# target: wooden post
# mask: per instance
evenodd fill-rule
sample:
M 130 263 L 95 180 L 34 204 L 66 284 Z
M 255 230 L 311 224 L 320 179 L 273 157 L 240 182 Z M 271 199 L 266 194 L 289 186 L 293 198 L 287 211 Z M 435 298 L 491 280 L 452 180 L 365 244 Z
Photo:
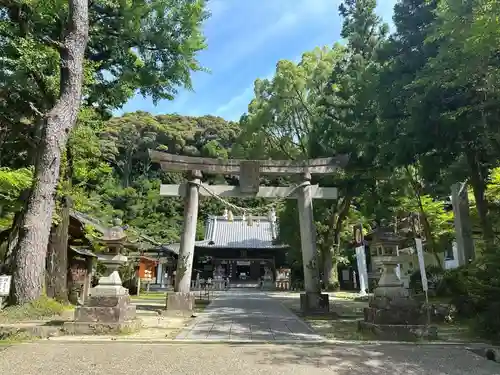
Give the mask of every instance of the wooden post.
M 319 274 L 316 247 L 316 232 L 313 215 L 313 202 L 310 182 L 311 178 L 310 173 L 305 173 L 303 176 L 304 185 L 298 190 L 298 203 L 300 230 L 301 244 L 303 261 L 304 275 L 305 292 L 308 293 L 316 294 L 320 293 L 319 284 Z
M 85 261 L 86 265 L 86 274 L 83 287 L 82 294 L 82 300 L 84 304 L 87 302 L 90 294 L 91 284 L 92 279 L 93 261 L 93 257 L 86 257 Z
M 196 231 L 199 200 L 199 187 L 202 175 L 200 171 L 195 170 L 191 172 L 191 179 L 186 187 L 184 218 L 183 230 L 181 240 L 177 267 L 175 287 L 174 292 L 188 293 L 190 292 L 192 269 Z
M 469 208 L 469 203 L 468 199 L 467 188 L 465 184 L 457 183 L 451 186 L 452 198 L 452 205 L 454 216 L 454 224 L 455 228 L 458 257 L 458 262 L 460 266 L 468 264 L 470 261 L 475 259 L 474 243 L 472 237 L 472 229 Z

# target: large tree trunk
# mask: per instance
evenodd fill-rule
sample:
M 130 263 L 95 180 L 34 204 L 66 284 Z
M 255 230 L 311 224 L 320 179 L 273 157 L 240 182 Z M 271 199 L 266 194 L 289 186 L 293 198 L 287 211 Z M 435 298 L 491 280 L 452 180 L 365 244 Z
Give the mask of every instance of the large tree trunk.
M 68 272 L 68 232 L 70 220 L 70 214 L 71 202 L 70 198 L 65 196 L 61 200 L 61 220 L 57 226 L 52 227 L 48 248 L 47 261 L 47 269 L 46 286 L 47 296 L 64 303 L 68 302 L 68 280 L 67 276 Z
M 338 263 L 339 263 L 336 254 L 335 250 L 326 251 L 323 255 L 323 280 L 322 280 L 326 290 L 331 291 L 335 291 L 339 286 Z
M 330 235 L 325 242 L 325 248 L 323 254 L 323 284 L 327 290 L 332 290 L 337 288 L 339 284 L 338 267 L 338 258 L 340 254 L 340 237 L 344 222 L 349 212 L 352 201 L 352 194 L 347 193 L 341 202 L 337 202 L 335 209 L 330 220 Z
M 15 268 L 13 276 L 13 297 L 15 303 L 20 304 L 35 300 L 42 294 L 46 255 L 54 205 L 54 195 L 59 176 L 62 151 L 66 145 L 69 133 L 75 124 L 81 100 L 83 73 L 84 55 L 88 38 L 88 0 L 69 0 L 69 20 L 63 46 L 60 51 L 60 68 L 61 73 L 60 84 L 60 96 L 54 107 L 47 114 L 40 144 L 40 151 L 36 162 L 32 189 L 26 212 L 23 219 L 15 252 Z
M 60 215 L 61 219 L 57 226 L 53 226 L 49 240 L 47 259 L 47 275 L 46 280 L 47 292 L 47 296 L 64 303 L 68 302 L 68 246 L 70 218 L 70 211 L 72 207 L 72 201 L 69 194 L 72 185 L 73 171 L 73 162 L 71 148 L 68 142 L 66 146 L 66 151 L 65 166 L 61 172 L 61 176 L 64 195 L 60 199 Z
M 486 186 L 486 179 L 483 175 L 481 170 L 479 161 L 477 159 L 477 155 L 473 150 L 469 150 L 466 154 L 467 160 L 470 170 L 470 181 L 473 191 L 480 224 L 485 245 L 486 251 L 491 252 L 495 252 L 495 237 L 493 227 L 488 216 L 488 203 L 485 196 Z
M 7 246 L 3 262 L 7 273 L 12 274 L 14 269 L 14 263 L 15 255 L 14 251 L 18 242 L 19 230 L 22 224 L 23 216 L 26 206 L 26 204 L 24 204 L 25 207 L 16 213 L 13 220 L 12 225 L 9 231 L 7 242 Z M 24 190 L 20 195 L 20 202 L 27 202 L 29 198 L 30 194 L 30 190 Z
M 410 184 L 414 192 L 415 198 L 416 198 L 419 211 L 419 216 L 421 220 L 422 227 L 426 241 L 426 245 L 427 251 L 433 254 L 437 264 L 440 268 L 444 268 L 443 267 L 441 260 L 439 257 L 437 245 L 435 240 L 433 236 L 433 231 L 428 219 L 428 217 L 423 206 L 422 197 L 422 186 L 414 177 L 408 166 L 404 169 L 406 170 L 407 176 L 410 180 Z

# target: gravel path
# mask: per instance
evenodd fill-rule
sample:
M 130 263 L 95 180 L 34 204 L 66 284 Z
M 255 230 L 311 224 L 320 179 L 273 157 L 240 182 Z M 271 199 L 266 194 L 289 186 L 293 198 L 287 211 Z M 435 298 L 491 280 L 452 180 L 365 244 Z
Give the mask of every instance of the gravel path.
M 500 374 L 500 365 L 477 356 L 463 348 L 407 345 L 308 345 L 304 344 L 286 345 L 235 345 L 213 344 L 142 344 L 120 343 L 92 344 L 71 344 L 45 342 L 17 345 L 3 350 L 0 346 L 0 374 L 5 375 L 33 374 L 40 375 L 108 375 L 112 374 L 129 375 L 145 374 L 154 375 L 233 375 L 237 374 L 252 375 L 262 374 L 285 375 L 387 375 L 460 375 L 464 374 L 485 375 Z
M 274 298 L 263 292 L 240 289 L 241 290 L 233 290 L 218 294 L 217 298 L 195 319 L 193 323 L 181 332 L 175 339 L 180 340 L 186 339 L 193 340 L 206 340 L 210 341 L 219 340 L 280 340 L 313 341 L 323 338 L 316 333 L 298 317 L 282 306 L 282 304 Z

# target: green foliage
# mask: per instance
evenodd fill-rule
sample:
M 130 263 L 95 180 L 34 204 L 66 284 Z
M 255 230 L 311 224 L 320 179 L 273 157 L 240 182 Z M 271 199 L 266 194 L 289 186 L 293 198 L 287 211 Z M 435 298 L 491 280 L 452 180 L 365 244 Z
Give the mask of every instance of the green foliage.
M 455 297 L 462 296 L 467 296 L 467 267 L 460 267 L 455 269 L 450 270 L 446 270 L 443 275 L 443 278 L 436 291 L 439 296 L 451 296 Z
M 32 170 L 27 168 L 17 169 L 19 170 L 13 170 L 9 168 L 0 168 L 0 203 L 2 207 L 15 201 L 16 201 L 22 191 L 28 188 L 31 184 L 32 174 Z
M 71 193 L 76 209 L 94 216 L 104 223 L 110 223 L 114 217 L 120 217 L 130 228 L 129 233 L 141 233 L 152 237 L 161 242 L 167 243 L 179 240 L 183 219 L 183 199 L 163 198 L 159 195 L 160 183 L 180 183 L 184 176 L 174 173 L 164 173 L 158 166 L 151 163 L 148 150 L 167 150 L 178 154 L 197 155 L 226 158 L 239 131 L 237 124 L 228 122 L 218 117 L 209 116 L 196 118 L 176 115 L 166 115 L 154 116 L 143 112 L 131 113 L 105 121 L 97 120 L 94 113 L 86 112 L 72 134 L 70 143 L 72 152 L 74 169 Z M 207 215 L 222 212 L 223 208 L 218 201 L 212 199 L 200 201 L 200 221 L 198 236 L 203 236 L 203 221 Z
M 449 243 L 454 234 L 453 217 L 453 212 L 445 209 L 445 202 L 436 200 L 429 195 L 425 195 L 420 198 L 422 209 L 426 216 L 432 229 L 432 235 L 435 242 L 445 244 Z M 419 204 L 416 200 L 414 195 L 401 198 L 400 209 L 406 212 L 419 212 L 420 208 Z
M 190 72 L 202 70 L 196 59 L 197 53 L 207 47 L 200 28 L 207 17 L 206 0 L 169 0 L 135 1 L 97 0 L 89 3 L 89 41 L 85 57 L 84 110 L 91 108 L 106 117 L 112 110 L 120 107 L 137 92 L 152 97 L 154 101 L 173 98 L 179 87 L 191 88 Z M 56 0 L 49 1 L 7 0 L 0 3 L 0 44 L 2 51 L 2 63 L 0 67 L 0 90 L 2 97 L 0 108 L 2 153 L 0 153 L 1 165 L 16 168 L 31 164 L 36 150 L 41 129 L 41 115 L 53 106 L 59 94 L 60 68 L 60 52 L 63 41 L 68 9 L 67 2 Z M 2 150 L 8 144 L 8 150 Z
M 438 290 L 442 282 L 444 275 L 444 271 L 441 267 L 435 266 L 427 266 L 425 270 L 428 282 L 429 289 L 435 292 L 437 290 Z M 409 284 L 410 290 L 414 293 L 418 294 L 423 293 L 423 289 L 420 270 L 416 270 L 410 275 Z
M 304 159 L 311 156 L 312 148 L 310 135 L 313 129 L 313 124 L 318 114 L 318 97 L 327 85 L 329 76 L 334 67 L 344 57 L 344 48 L 336 44 L 333 48 L 327 47 L 319 48 L 303 54 L 301 61 L 297 64 L 287 60 L 278 61 L 275 74 L 272 79 L 256 80 L 254 86 L 255 98 L 250 102 L 248 112 L 241 120 L 242 132 L 239 142 L 245 145 L 247 152 L 246 156 L 258 159 L 269 157 L 273 158 Z
M 22 192 L 29 188 L 31 186 L 32 172 L 32 168 L 23 168 L 14 170 L 10 168 L 5 167 L 0 169 L 0 228 L 3 229 L 10 227 L 14 213 L 20 210 L 24 203 L 19 198 Z

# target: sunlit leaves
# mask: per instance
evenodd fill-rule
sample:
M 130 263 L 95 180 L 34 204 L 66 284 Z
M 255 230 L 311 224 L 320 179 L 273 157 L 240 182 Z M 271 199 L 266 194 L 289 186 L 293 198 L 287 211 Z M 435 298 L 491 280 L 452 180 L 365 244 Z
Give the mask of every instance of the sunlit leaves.
M 243 131 L 240 142 L 251 144 L 251 151 L 260 158 L 266 157 L 296 159 L 311 157 L 310 138 L 318 113 L 318 98 L 328 83 L 329 76 L 335 65 L 343 56 L 343 48 L 337 45 L 333 48 L 327 47 L 317 48 L 312 51 L 304 53 L 300 62 L 296 63 L 286 60 L 278 61 L 274 76 L 270 79 L 256 80 L 254 87 L 255 97 L 249 105 L 247 114 L 241 120 Z

